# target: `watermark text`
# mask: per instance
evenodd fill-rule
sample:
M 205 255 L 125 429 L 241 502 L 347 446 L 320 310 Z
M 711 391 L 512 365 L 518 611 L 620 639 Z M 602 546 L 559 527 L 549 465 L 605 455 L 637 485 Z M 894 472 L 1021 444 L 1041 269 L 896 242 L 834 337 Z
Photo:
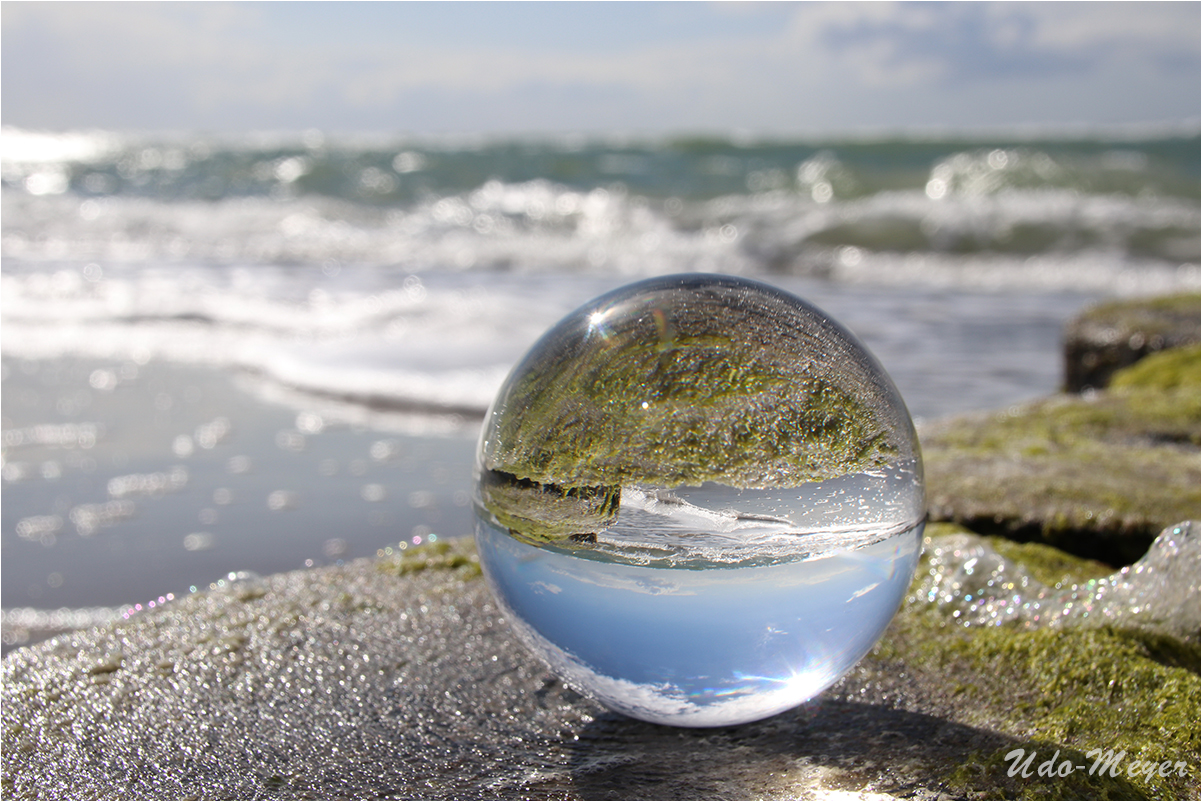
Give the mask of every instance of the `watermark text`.
M 1112 749 L 1092 749 L 1084 755 L 1092 764 L 1077 764 L 1071 759 L 1060 760 L 1060 750 L 1056 751 L 1050 758 L 1035 765 L 1038 753 L 1018 748 L 1007 753 L 1003 758 L 1011 763 L 1007 772 L 1008 777 L 1066 777 L 1079 770 L 1086 771 L 1091 775 L 1118 777 L 1125 774 L 1128 778 L 1142 777 L 1149 782 L 1155 777 L 1186 776 L 1188 765 L 1183 761 L 1165 761 L 1132 760 L 1123 765 L 1127 754 L 1125 750 L 1116 752 Z

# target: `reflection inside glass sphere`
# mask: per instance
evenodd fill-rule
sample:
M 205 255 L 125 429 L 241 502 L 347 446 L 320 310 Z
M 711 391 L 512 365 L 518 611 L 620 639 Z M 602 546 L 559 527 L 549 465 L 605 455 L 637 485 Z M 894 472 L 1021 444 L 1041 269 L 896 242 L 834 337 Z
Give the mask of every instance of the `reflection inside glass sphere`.
M 687 726 L 718 726 L 756 720 L 795 706 L 835 682 L 866 653 L 890 621 L 910 583 L 920 550 L 924 503 L 921 461 L 915 432 L 903 402 L 888 376 L 855 338 L 818 309 L 768 285 L 724 276 L 686 275 L 644 280 L 598 298 L 554 326 L 510 373 L 486 419 L 477 455 L 477 544 L 489 583 L 519 636 L 568 683 L 614 710 L 648 721 Z

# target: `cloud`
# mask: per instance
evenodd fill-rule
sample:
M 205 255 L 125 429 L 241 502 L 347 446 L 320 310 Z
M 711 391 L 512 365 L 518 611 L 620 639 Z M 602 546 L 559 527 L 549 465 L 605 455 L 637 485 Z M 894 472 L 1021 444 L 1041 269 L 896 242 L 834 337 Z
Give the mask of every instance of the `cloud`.
M 966 125 L 1006 115 L 1054 121 L 1067 115 L 1104 120 L 1116 114 L 1188 117 L 1197 115 L 1199 6 L 1187 3 L 815 3 L 738 6 L 679 4 L 438 4 L 8 3 L 3 4 L 3 87 L 6 124 L 49 127 L 248 128 L 293 127 L 490 130 L 732 128 L 786 129 L 927 121 Z M 987 88 L 992 105 L 973 102 Z
M 937 78 L 949 82 L 986 78 L 993 81 L 1096 70 L 1122 58 L 1162 58 L 1166 54 L 1197 62 L 1199 11 L 1197 5 L 1176 3 L 933 3 L 863 4 L 802 6 L 791 23 L 795 43 L 816 46 L 841 69 L 852 68 L 868 83 L 912 84 Z
M 811 698 L 840 678 L 830 657 L 818 649 L 805 656 L 805 665 L 778 677 L 736 675 L 710 679 L 712 685 L 696 689 L 692 697 L 672 682 L 640 683 L 605 675 L 547 640 L 519 618 L 510 617 L 510 622 L 520 639 L 546 662 L 549 668 L 568 685 L 613 710 L 649 722 L 672 726 L 706 727 L 729 726 L 755 721 L 787 710 Z

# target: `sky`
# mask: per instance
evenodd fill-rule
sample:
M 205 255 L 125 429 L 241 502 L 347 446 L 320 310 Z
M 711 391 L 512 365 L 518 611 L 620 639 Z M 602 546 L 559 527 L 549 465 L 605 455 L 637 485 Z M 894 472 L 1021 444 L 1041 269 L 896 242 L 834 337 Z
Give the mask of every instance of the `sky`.
M 1197 129 L 1202 91 L 1202 5 L 1196 2 L 945 3 L 335 2 L 186 3 L 6 2 L 0 5 L 0 124 L 40 130 L 306 130 L 424 133 L 666 132 L 787 134 L 844 131 L 1168 124 Z

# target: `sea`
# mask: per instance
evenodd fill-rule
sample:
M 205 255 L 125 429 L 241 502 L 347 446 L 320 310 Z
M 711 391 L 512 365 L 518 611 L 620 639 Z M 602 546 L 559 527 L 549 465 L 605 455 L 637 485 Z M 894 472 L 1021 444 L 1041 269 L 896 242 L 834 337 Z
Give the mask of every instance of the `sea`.
M 1093 302 L 1200 289 L 1200 138 L 1195 130 L 1020 130 L 986 133 L 869 133 L 801 139 L 730 136 L 545 135 L 531 136 L 336 134 L 315 131 L 239 134 L 4 130 L 0 134 L 0 404 L 3 420 L 0 622 L 6 650 L 58 631 L 134 615 L 181 596 L 258 575 L 370 556 L 471 533 L 471 465 L 481 418 L 510 368 L 549 326 L 594 296 L 647 276 L 703 271 L 746 276 L 783 288 L 822 308 L 858 336 L 892 376 L 917 422 L 975 410 L 1003 409 L 1060 389 L 1063 325 Z

